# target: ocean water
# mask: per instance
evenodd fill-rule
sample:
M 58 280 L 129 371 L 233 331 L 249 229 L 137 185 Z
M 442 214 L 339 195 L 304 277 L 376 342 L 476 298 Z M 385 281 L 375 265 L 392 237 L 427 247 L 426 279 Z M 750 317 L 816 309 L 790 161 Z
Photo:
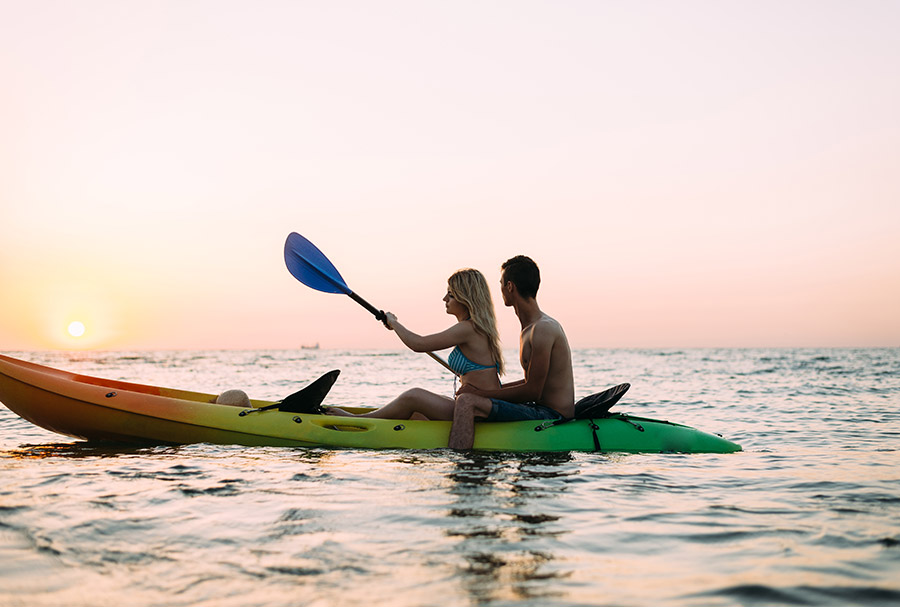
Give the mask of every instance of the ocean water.
M 43 431 L 0 406 L 0 606 L 319 606 L 342 605 L 453 606 L 565 606 L 900 605 L 900 349 L 818 349 L 578 350 L 574 359 L 579 397 L 628 380 L 633 386 L 617 410 L 689 424 L 742 443 L 744 452 L 726 455 L 562 453 L 548 454 L 262 448 L 208 445 L 131 447 L 92 445 Z M 212 392 L 241 387 L 254 398 L 281 398 L 329 369 L 343 369 L 328 401 L 334 404 L 378 406 L 412 385 L 450 394 L 453 380 L 429 358 L 406 352 L 304 350 L 183 352 L 6 353 L 89 375 Z

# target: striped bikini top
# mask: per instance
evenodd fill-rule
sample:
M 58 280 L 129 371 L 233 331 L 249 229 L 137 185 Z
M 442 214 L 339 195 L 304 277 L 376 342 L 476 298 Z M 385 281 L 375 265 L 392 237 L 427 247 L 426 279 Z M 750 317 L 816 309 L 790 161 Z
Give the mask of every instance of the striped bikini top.
M 462 376 L 470 372 L 478 370 L 497 368 L 498 364 L 490 365 L 483 365 L 473 362 L 464 355 L 457 345 L 449 354 L 447 362 L 451 369 L 460 376 Z

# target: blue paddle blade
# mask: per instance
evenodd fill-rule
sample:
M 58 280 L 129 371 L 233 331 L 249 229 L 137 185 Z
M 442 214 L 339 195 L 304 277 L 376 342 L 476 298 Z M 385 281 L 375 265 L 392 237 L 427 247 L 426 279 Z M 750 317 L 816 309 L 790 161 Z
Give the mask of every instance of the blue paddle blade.
M 309 287 L 321 292 L 351 294 L 351 291 L 336 268 L 318 248 L 298 233 L 290 233 L 286 240 L 284 250 L 284 256 L 286 265 L 291 274 L 298 280 Z

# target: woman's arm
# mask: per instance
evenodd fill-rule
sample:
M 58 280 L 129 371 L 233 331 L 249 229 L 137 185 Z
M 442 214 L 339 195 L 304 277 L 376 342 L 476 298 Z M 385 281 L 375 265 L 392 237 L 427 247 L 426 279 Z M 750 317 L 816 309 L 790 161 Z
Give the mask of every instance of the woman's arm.
M 423 336 L 412 332 L 399 322 L 394 314 L 387 312 L 386 317 L 389 328 L 393 330 L 407 347 L 416 352 L 428 352 L 441 350 L 468 342 L 474 330 L 469 322 L 459 322 L 442 332 Z

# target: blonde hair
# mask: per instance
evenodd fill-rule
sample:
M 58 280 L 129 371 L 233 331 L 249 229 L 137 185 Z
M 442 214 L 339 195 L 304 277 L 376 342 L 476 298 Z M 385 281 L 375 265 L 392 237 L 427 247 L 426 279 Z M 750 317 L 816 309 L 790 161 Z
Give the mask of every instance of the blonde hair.
M 505 371 L 504 363 L 493 303 L 487 282 L 481 271 L 469 268 L 456 271 L 448 280 L 448 289 L 451 295 L 460 303 L 466 306 L 475 328 L 478 333 L 488 338 L 492 358 L 497 365 L 498 373 L 502 375 Z

